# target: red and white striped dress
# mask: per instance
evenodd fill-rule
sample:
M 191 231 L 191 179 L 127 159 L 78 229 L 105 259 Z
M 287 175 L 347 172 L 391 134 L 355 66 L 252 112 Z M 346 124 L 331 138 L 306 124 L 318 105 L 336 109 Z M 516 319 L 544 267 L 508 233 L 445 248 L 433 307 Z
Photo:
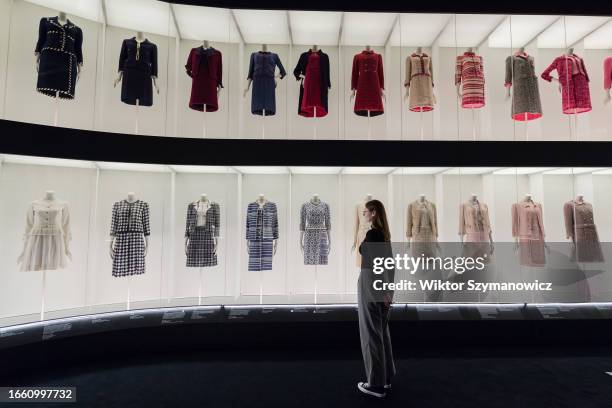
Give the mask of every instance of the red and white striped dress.
M 461 104 L 462 108 L 480 108 L 485 105 L 484 78 L 483 61 L 482 57 L 472 52 L 465 52 L 463 55 L 457 56 L 456 62 L 455 81 L 456 85 L 462 84 L 462 97 Z

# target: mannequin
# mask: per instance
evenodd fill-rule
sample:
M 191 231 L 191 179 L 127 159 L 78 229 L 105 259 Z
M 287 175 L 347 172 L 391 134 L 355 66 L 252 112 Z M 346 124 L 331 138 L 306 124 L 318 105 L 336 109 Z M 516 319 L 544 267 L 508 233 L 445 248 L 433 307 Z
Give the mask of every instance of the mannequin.
M 516 52 L 515 55 L 518 55 L 527 56 L 527 54 L 524 47 L 520 47 Z M 506 88 L 506 99 L 510 99 L 511 97 L 511 88 L 512 87 L 508 86 Z
M 260 193 L 255 201 L 259 206 L 261 209 L 268 201 L 263 193 Z M 273 255 L 277 254 L 276 253 L 277 247 L 277 241 L 275 238 L 273 245 Z M 247 239 L 247 255 L 249 252 L 249 242 Z
M 206 193 L 201 193 L 200 197 L 196 203 L 196 208 L 201 207 L 199 206 L 204 206 L 205 210 L 209 208 L 211 204 L 210 200 L 208 198 Z M 218 244 L 218 238 L 214 236 L 214 247 L 213 252 L 215 253 L 217 252 Z M 185 239 L 184 249 L 186 254 L 188 253 L 188 249 L 189 239 L 187 236 Z
M 143 32 L 139 31 L 136 34 L 135 38 L 138 45 L 140 48 L 140 44 L 146 40 L 146 39 Z M 123 71 L 119 71 L 118 75 L 114 82 L 113 86 L 116 87 L 123 77 Z M 157 77 L 156 76 L 152 76 L 152 82 L 157 94 L 159 94 L 159 88 L 156 81 Z M 138 103 L 137 101 L 137 105 L 138 107 Z
M 312 204 L 318 205 L 321 201 L 318 193 L 314 193 L 311 199 L 310 200 Z M 300 234 L 300 247 L 303 254 L 304 251 L 304 239 L 305 231 L 301 231 Z M 329 230 L 327 231 L 328 253 L 328 255 L 331 248 L 331 235 Z
M 462 91 L 461 84 L 456 84 L 457 94 L 459 97 L 460 99 L 462 96 Z M 473 47 L 468 47 L 466 51 L 466 52 L 471 53 L 475 52 L 474 51 Z
M 532 194 L 530 193 L 526 193 L 523 201 L 526 202 L 530 203 L 535 204 L 535 203 L 532 198 Z M 515 237 L 515 251 L 518 251 L 519 247 L 519 236 Z M 548 246 L 546 242 L 544 242 L 544 247 L 548 253 L 550 253 L 550 249 Z
M 252 79 L 247 79 L 247 83 L 246 87 L 243 92 L 243 97 L 246 97 L 248 92 L 250 89 L 252 83 Z M 266 44 L 262 44 L 262 47 L 261 52 L 267 53 L 268 52 L 268 45 Z M 276 78 L 278 77 L 275 73 L 275 85 L 276 83 Z M 264 115 L 262 116 L 265 116 L 265 112 L 264 110 Z
M 110 241 L 110 255 L 111 259 L 114 259 L 114 250 L 115 238 L 117 237 L 111 236 Z M 133 192 L 128 192 L 127 197 L 127 202 L 129 203 L 133 203 L 137 201 L 136 194 Z M 144 251 L 144 255 L 146 256 L 148 252 L 149 244 L 149 238 L 148 236 L 144 236 L 145 246 Z
M 360 225 L 360 214 L 357 214 L 355 225 L 354 235 L 354 239 L 353 244 L 351 248 L 351 251 L 355 251 L 361 243 L 360 240 L 360 229 L 362 229 L 365 227 Z M 371 193 L 367 193 L 364 198 L 363 202 L 360 204 L 358 204 L 358 208 L 360 205 L 364 206 L 367 202 L 372 200 L 373 199 L 373 195 Z
M 476 193 L 472 193 L 469 200 L 470 203 L 474 204 L 478 201 L 478 197 Z M 493 240 L 492 231 L 489 231 L 489 241 L 491 245 L 490 249 L 492 254 L 493 252 L 493 244 L 494 244 Z M 464 234 L 460 234 L 460 238 L 462 245 L 464 242 Z
M 356 94 L 356 90 L 352 90 L 351 93 L 350 99 L 351 101 L 355 98 Z M 382 89 L 380 90 L 382 99 L 386 101 L 386 98 L 385 94 L 384 89 Z M 372 51 L 370 44 L 365 46 L 365 51 Z M 369 117 L 369 111 L 368 113 L 368 119 Z
M 415 54 L 420 55 L 424 54 L 423 53 L 423 49 L 420 46 L 416 48 Z M 407 85 L 405 87 L 406 89 L 405 96 L 406 100 L 409 96 L 410 94 L 409 86 Z
M 68 21 L 68 19 L 66 13 L 62 11 L 58 11 L 58 22 L 62 25 L 66 25 Z M 40 59 L 40 53 L 35 53 L 36 59 L 36 68 L 37 72 L 39 71 Z M 82 67 L 82 63 L 78 64 L 77 65 L 77 74 L 76 81 L 78 82 L 80 75 L 80 74 Z M 57 94 L 59 93 L 57 91 L 56 93 L 56 99 L 59 99 Z

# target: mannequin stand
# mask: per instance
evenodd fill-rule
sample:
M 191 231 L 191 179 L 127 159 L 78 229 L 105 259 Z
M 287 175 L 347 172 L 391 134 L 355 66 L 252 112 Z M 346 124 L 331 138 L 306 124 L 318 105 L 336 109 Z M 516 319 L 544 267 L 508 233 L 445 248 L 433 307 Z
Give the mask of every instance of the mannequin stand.
M 126 310 L 130 310 L 131 302 L 131 276 L 128 276 L 128 282 L 127 297 L 126 306 Z
M 368 140 L 371 140 L 371 119 L 370 110 L 367 111 L 368 123 L 368 137 L 367 135 Z
M 42 289 L 41 300 L 41 304 L 40 321 L 44 320 L 45 310 L 45 305 L 46 285 L 46 270 L 42 270 Z
M 56 127 L 58 126 L 59 112 L 59 91 L 56 91 L 55 98 L 54 118 L 53 126 Z
M 259 303 L 262 304 L 263 304 L 263 271 L 260 270 L 260 274 L 259 291 Z
M 318 268 L 315 264 L 315 275 L 314 294 L 314 303 L 315 305 L 318 304 L 318 298 L 317 300 L 318 290 Z
M 265 108 L 262 112 L 262 139 L 265 139 L 265 121 L 266 113 Z
M 314 117 L 313 135 L 313 139 L 317 140 L 317 109 L 315 105 L 314 110 L 314 114 L 313 119 Z
M 203 138 L 206 139 L 207 135 L 206 118 L 206 112 L 207 106 L 205 103 L 203 106 Z
M 202 304 L 203 286 L 203 280 L 202 269 L 203 268 L 199 267 L 199 280 L 198 299 L 198 305 L 200 305 Z
M 528 113 L 524 113 L 525 132 L 526 141 L 529 141 L 528 125 L 527 114 Z
M 577 141 L 579 140 L 578 133 L 578 114 L 576 113 L 572 116 L 574 116 L 574 130 L 575 140 Z M 570 125 L 571 123 L 571 117 L 570 119 Z
M 139 99 L 136 99 L 135 110 L 135 126 L 134 133 L 137 134 L 139 133 Z
M 474 142 L 477 138 L 476 133 L 476 116 L 474 108 L 472 106 L 471 110 L 472 110 L 473 128 L 473 138 Z
M 424 139 L 424 122 L 423 113 L 423 109 L 421 106 L 420 111 L 420 138 L 422 142 Z

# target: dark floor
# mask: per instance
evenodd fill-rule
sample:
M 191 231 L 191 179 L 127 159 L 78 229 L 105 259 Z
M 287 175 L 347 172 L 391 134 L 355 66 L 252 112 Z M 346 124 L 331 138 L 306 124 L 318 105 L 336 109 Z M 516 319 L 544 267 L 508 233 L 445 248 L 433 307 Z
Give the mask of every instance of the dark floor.
M 569 407 L 573 408 L 612 407 L 612 376 L 605 373 L 612 370 L 612 353 L 607 351 L 571 350 L 549 351 L 510 349 L 460 351 L 455 353 L 450 346 L 447 350 L 403 350 L 397 357 L 398 374 L 393 384 L 393 392 L 384 401 L 368 398 L 357 391 L 356 382 L 363 380 L 363 369 L 358 350 L 256 351 L 177 353 L 154 357 L 123 358 L 121 362 L 109 360 L 80 367 L 48 369 L 11 376 L 12 385 L 77 386 L 78 404 L 64 404 L 73 407 L 250 407 L 366 407 L 377 406 L 400 407 L 509 407 L 532 408 Z

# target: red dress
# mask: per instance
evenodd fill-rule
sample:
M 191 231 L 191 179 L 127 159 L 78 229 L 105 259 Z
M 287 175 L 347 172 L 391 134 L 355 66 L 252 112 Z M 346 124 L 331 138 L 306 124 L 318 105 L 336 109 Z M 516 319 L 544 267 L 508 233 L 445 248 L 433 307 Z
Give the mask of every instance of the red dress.
M 311 52 L 308 58 L 308 63 L 306 67 L 306 71 L 303 84 L 304 92 L 299 114 L 306 117 L 314 117 L 314 109 L 316 106 L 316 117 L 322 117 L 327 115 L 327 109 L 324 107 L 321 92 L 321 88 L 320 79 L 321 75 L 320 58 L 320 54 L 316 52 Z
M 558 74 L 558 79 L 561 85 L 562 101 L 562 109 L 564 114 L 576 114 L 590 111 L 592 109 L 589 88 L 589 79 L 583 59 L 574 54 L 570 55 L 565 55 L 557 57 L 546 70 L 542 73 L 541 77 L 545 80 L 550 82 L 553 77 L 549 74 L 555 69 Z
M 212 47 L 205 50 L 202 46 L 192 49 L 185 66 L 187 74 L 192 78 L 192 86 L 189 107 L 194 110 L 203 111 L 205 104 L 207 112 L 213 112 L 218 110 L 217 88 L 223 88 L 222 81 L 222 53 Z
M 384 74 L 383 69 L 382 56 L 372 51 L 365 50 L 360 53 L 355 55 L 353 61 L 351 87 L 352 90 L 356 90 L 356 96 L 354 110 L 355 114 L 362 116 L 368 116 L 368 110 L 371 117 L 384 114 L 381 92 L 384 88 Z

